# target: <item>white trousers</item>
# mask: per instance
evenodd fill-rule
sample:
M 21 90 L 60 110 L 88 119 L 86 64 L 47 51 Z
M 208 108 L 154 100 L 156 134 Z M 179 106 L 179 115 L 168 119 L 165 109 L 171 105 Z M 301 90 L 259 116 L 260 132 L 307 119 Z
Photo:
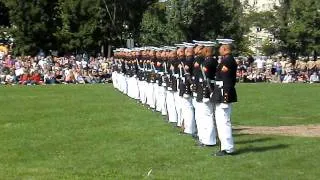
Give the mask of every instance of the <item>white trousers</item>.
M 168 116 L 169 122 L 176 123 L 178 118 L 177 115 L 177 113 L 175 103 L 174 92 L 170 91 L 167 91 L 166 96 L 166 100 L 167 106 Z
M 155 93 L 156 101 L 156 109 L 157 111 L 162 113 L 163 111 L 164 106 L 165 102 L 165 88 L 162 86 L 158 86 L 156 87 L 157 91 L 156 89 L 157 92 Z
M 134 94 L 132 94 L 134 99 L 139 100 L 140 98 L 140 93 L 138 83 L 138 79 L 135 77 L 132 78 L 133 93 Z
M 153 86 L 154 84 L 154 101 L 155 103 L 156 111 L 161 112 L 161 108 L 163 108 L 158 104 L 163 100 L 159 99 L 161 98 L 160 95 L 160 89 L 158 85 L 158 83 L 154 83 Z
M 166 96 L 167 92 L 166 88 L 162 86 L 161 89 L 161 91 L 163 94 L 162 104 L 159 104 L 162 106 L 161 110 L 161 114 L 164 116 L 168 115 L 167 110 Z
M 128 88 L 129 78 L 128 77 L 124 75 L 124 93 L 127 94 L 128 94 Z
M 121 91 L 121 74 L 120 73 L 116 73 L 115 80 L 116 81 L 115 84 L 116 88 L 120 91 Z
M 134 95 L 133 89 L 134 91 L 133 84 L 133 79 L 134 78 L 130 77 L 125 78 L 127 79 L 127 90 L 128 88 L 127 93 L 128 91 L 127 95 L 131 98 L 133 98 L 133 93 Z
M 184 122 L 182 121 L 184 120 L 182 116 L 182 101 L 181 103 L 182 97 L 179 96 L 179 92 L 174 92 L 174 98 L 175 104 L 177 115 L 177 126 L 179 127 L 183 127 Z
M 112 76 L 111 77 L 114 88 L 118 89 L 117 84 L 117 79 L 116 75 L 117 77 L 117 72 L 113 71 L 115 72 L 112 72 Z
M 195 109 L 195 117 L 197 126 L 199 141 L 202 143 L 206 145 L 215 145 L 216 143 L 216 133 L 214 119 L 214 108 L 212 103 L 210 102 L 197 102 Z
M 147 89 L 147 103 L 151 108 L 155 108 L 155 103 L 154 88 L 154 83 L 148 83 L 147 87 L 146 91 Z
M 182 117 L 184 125 L 184 133 L 189 134 L 194 134 L 196 130 L 195 128 L 195 124 L 194 109 L 192 101 L 193 98 L 189 97 L 190 98 L 185 98 L 183 97 L 179 100 L 181 101 Z
M 147 99 L 146 95 L 146 91 L 147 87 L 146 88 L 147 82 L 145 81 L 138 81 L 139 91 L 140 99 L 141 103 L 145 104 L 146 102 L 146 97 Z
M 120 74 L 119 76 L 120 84 L 120 91 L 125 94 L 127 94 L 127 82 L 126 78 L 124 74 Z
M 232 105 L 230 104 L 223 103 L 219 103 L 215 105 L 215 117 L 217 128 L 218 134 L 221 144 L 221 148 L 222 152 L 224 150 L 229 153 L 230 153 L 234 152 L 235 148 L 234 147 L 234 142 L 232 134 L 232 128 L 231 121 L 230 117 L 232 109 Z

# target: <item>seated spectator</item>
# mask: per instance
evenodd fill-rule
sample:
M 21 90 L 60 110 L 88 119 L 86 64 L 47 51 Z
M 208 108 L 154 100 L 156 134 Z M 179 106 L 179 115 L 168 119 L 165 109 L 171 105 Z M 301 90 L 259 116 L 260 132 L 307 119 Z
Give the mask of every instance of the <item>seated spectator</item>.
M 37 70 L 33 72 L 31 78 L 31 84 L 34 85 L 42 85 L 43 83 L 43 82 L 40 74 Z
M 68 70 L 68 72 L 66 74 L 65 79 L 65 83 L 69 84 L 70 83 L 76 83 L 75 77 L 73 71 L 72 70 Z
M 93 72 L 89 72 L 89 78 L 91 79 L 91 83 L 94 84 L 98 83 L 98 79 L 96 77 Z
M 98 75 L 99 75 L 100 83 L 107 83 L 108 82 L 108 78 L 109 78 L 107 74 L 101 70 L 99 70 Z
M 55 77 L 52 71 L 47 71 L 44 76 L 44 83 L 47 84 L 55 84 Z
M 314 73 L 310 76 L 309 82 L 310 80 L 310 83 L 319 83 L 319 74 L 318 76 L 316 72 L 312 72 Z
M 284 77 L 283 81 L 281 82 L 286 83 L 292 83 L 294 81 L 292 76 L 291 73 L 287 73 Z
M 300 72 L 297 76 L 297 82 L 302 83 L 306 83 L 309 79 L 306 72 Z
M 24 74 L 20 76 L 19 84 L 25 85 L 29 85 L 31 82 L 31 78 L 30 74 L 26 71 L 23 73 Z
M 88 71 L 84 71 L 84 73 L 83 77 L 85 81 L 85 83 L 91 84 L 92 82 L 92 77 L 89 76 Z
M 62 84 L 63 83 L 65 78 L 62 71 L 56 71 L 55 74 L 55 83 L 58 84 Z
M 275 72 L 274 76 L 273 74 L 270 80 L 271 83 L 280 83 L 281 82 L 280 75 L 279 76 L 278 72 Z
M 80 71 L 74 73 L 75 75 L 75 80 L 77 84 L 85 84 L 85 81 Z
M 10 73 L 6 75 L 5 80 L 5 84 L 11 85 L 15 85 L 17 83 L 16 78 L 13 71 L 10 71 Z
M 1 69 L 0 76 L 0 80 L 1 84 L 5 84 L 6 74 L 3 69 L 2 71 Z
M 267 82 L 271 82 L 270 81 L 272 77 L 272 73 L 271 68 L 268 68 L 264 74 L 265 79 L 263 79 Z

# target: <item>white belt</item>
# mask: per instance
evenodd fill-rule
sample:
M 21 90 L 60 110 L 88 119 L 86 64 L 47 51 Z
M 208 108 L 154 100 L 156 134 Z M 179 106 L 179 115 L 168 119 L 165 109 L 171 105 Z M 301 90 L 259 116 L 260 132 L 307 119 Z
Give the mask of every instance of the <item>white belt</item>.
M 220 88 L 223 87 L 223 83 L 224 85 L 223 81 L 216 81 L 216 83 L 215 81 L 216 85 L 220 87 Z
M 174 74 L 173 76 L 177 78 L 179 78 L 179 74 Z

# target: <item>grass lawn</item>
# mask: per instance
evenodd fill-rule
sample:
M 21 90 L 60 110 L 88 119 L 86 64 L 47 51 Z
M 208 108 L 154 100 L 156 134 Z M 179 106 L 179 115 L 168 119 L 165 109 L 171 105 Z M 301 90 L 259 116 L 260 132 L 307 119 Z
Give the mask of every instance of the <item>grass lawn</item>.
M 318 167 L 320 160 L 319 152 L 320 146 L 320 138 L 307 138 L 235 134 L 236 147 L 239 155 L 221 158 L 209 156 L 211 153 L 217 151 L 218 147 L 210 148 L 198 148 L 191 137 L 179 134 L 177 129 L 165 122 L 159 114 L 151 112 L 109 86 L 103 85 L 87 86 L 56 86 L 0 87 L 0 107 L 1 111 L 0 122 L 0 179 L 93 179 L 246 179 L 318 179 L 320 175 Z M 270 125 L 319 124 L 320 120 L 319 101 L 320 103 L 319 85 L 305 85 L 242 84 L 238 85 L 239 102 L 234 107 L 233 120 L 235 125 Z
M 233 121 L 235 125 L 266 125 L 271 126 L 286 125 L 309 124 L 320 124 L 320 84 L 247 84 L 240 84 L 237 89 L 238 90 L 239 102 L 234 105 Z

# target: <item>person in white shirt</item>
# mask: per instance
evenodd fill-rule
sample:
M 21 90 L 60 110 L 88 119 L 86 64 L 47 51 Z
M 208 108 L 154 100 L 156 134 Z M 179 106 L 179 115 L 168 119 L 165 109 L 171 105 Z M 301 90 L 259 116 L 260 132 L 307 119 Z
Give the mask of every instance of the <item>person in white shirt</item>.
M 316 72 L 312 72 L 314 73 L 310 76 L 309 82 L 310 80 L 310 83 L 318 83 L 319 81 L 319 74 L 318 76 Z
M 263 72 L 264 67 L 265 63 L 265 61 L 263 59 L 259 58 L 255 61 L 255 62 L 257 66 L 258 72 L 259 73 Z
M 83 59 L 82 58 L 81 64 L 83 69 L 86 69 L 87 67 L 87 63 L 88 65 L 87 61 L 86 61 Z
M 41 58 L 39 62 L 38 63 L 39 66 L 43 69 L 44 69 L 44 65 L 47 63 L 44 58 Z
M 10 73 L 6 75 L 5 79 L 5 83 L 7 84 L 11 84 L 9 85 L 14 84 L 17 83 L 15 81 L 15 77 L 13 72 L 11 71 Z
M 287 73 L 284 78 L 283 81 L 283 83 L 292 83 L 293 82 L 293 78 L 291 74 L 289 73 Z

